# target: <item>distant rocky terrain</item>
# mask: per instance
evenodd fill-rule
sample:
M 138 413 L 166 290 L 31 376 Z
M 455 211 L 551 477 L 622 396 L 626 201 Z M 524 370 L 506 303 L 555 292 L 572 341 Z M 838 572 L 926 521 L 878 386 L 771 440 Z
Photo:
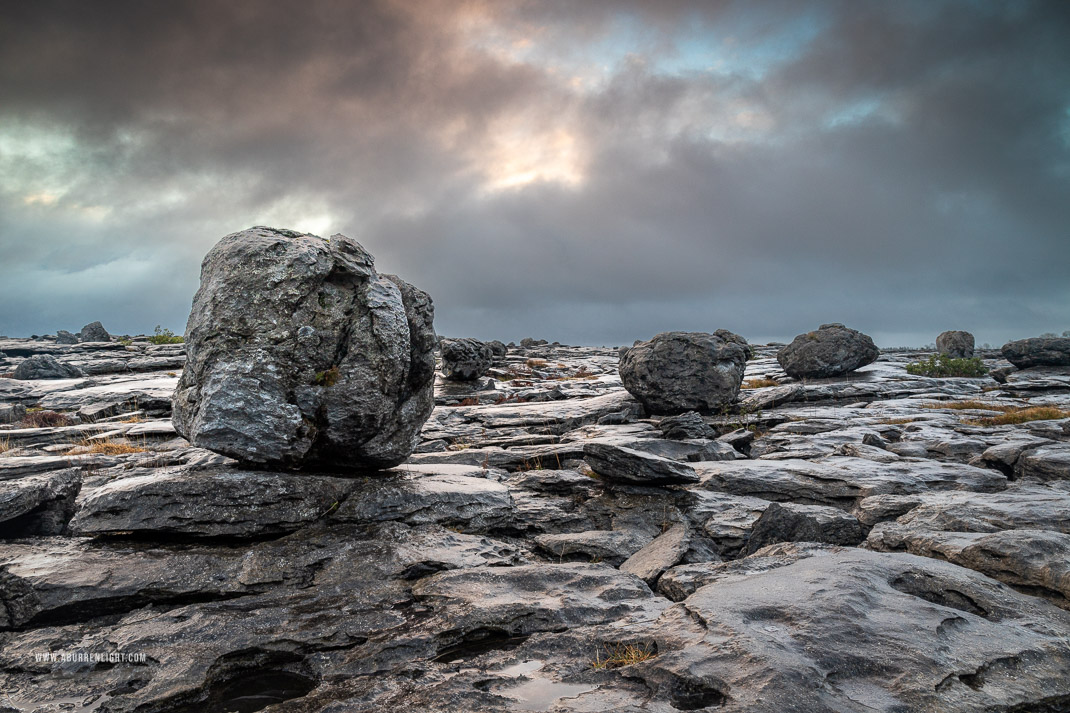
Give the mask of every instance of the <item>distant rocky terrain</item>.
M 852 340 L 862 346 L 844 357 L 871 364 L 828 378 L 789 378 L 777 358 L 783 345 L 748 345 L 736 335 L 671 337 L 690 350 L 703 343 L 713 350 L 721 406 L 653 415 L 621 384 L 619 351 L 526 340 L 524 346 L 448 343 L 448 365 L 438 357 L 431 412 L 403 463 L 381 471 L 354 467 L 268 469 L 189 444 L 172 425 L 172 398 L 186 365 L 186 345 L 128 341 L 58 343 L 55 337 L 0 341 L 0 666 L 0 711 L 190 712 L 437 711 L 982 711 L 1056 713 L 1070 708 L 1070 366 L 1059 366 L 1060 340 L 1014 347 L 1010 356 L 1043 364 L 1017 370 L 996 349 L 975 352 L 995 377 L 934 378 L 909 374 L 905 367 L 931 353 L 902 351 L 880 353 L 841 325 L 828 325 L 835 350 Z M 46 356 L 79 375 L 12 379 L 21 363 Z M 623 351 L 635 376 L 657 372 L 653 354 L 677 354 L 638 344 Z M 800 335 L 814 368 L 834 371 L 812 347 L 825 337 Z M 690 369 L 685 376 L 701 385 L 708 376 Z

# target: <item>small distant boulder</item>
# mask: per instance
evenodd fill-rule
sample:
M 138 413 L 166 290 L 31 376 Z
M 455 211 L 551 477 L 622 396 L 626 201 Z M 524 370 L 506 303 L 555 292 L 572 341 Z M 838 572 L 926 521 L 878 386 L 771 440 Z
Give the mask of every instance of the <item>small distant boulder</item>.
M 879 350 L 869 336 L 838 323 L 822 324 L 818 330 L 796 336 L 792 342 L 777 353 L 777 361 L 787 374 L 794 378 L 824 378 L 842 375 L 874 362 L 879 357 Z
M 75 367 L 59 362 L 54 356 L 46 354 L 38 354 L 23 360 L 15 369 L 14 378 L 21 380 L 54 379 L 75 378 L 85 376 L 83 371 Z
M 56 337 L 57 344 L 63 344 L 70 345 L 79 343 L 79 337 L 76 335 L 66 330 L 58 330 Z
M 1023 369 L 1038 366 L 1065 366 L 1070 365 L 1070 337 L 1038 337 L 1009 342 L 1001 348 L 1002 356 L 1016 366 Z
M 493 340 L 485 343 L 491 350 L 492 354 L 495 359 L 499 359 L 505 357 L 507 353 L 507 348 L 505 344 L 498 340 Z
M 82 328 L 79 334 L 79 340 L 82 342 L 107 342 L 111 341 L 111 335 L 106 331 L 101 322 L 97 321 L 86 325 Z
M 433 307 L 429 295 L 394 276 L 377 274 L 372 256 L 357 242 L 339 233 L 327 239 L 290 230 L 256 227 L 224 237 L 206 256 L 186 331 L 187 360 L 172 401 L 174 428 L 192 444 L 247 462 L 274 468 L 320 468 L 330 470 L 391 467 L 405 461 L 418 443 L 420 430 L 433 408 L 434 354 Z
M 970 358 L 974 357 L 975 341 L 974 337 L 971 333 L 964 331 L 945 331 L 938 336 L 936 340 L 936 346 L 939 353 L 952 358 Z
M 440 343 L 442 362 L 442 373 L 445 378 L 454 381 L 474 381 L 484 375 L 491 366 L 494 354 L 492 348 L 487 344 L 479 340 L 471 338 L 460 338 L 458 339 L 443 339 Z
M 637 343 L 621 355 L 618 369 L 624 386 L 652 414 L 672 415 L 692 411 L 709 413 L 735 400 L 739 392 L 746 361 L 746 351 L 739 341 L 721 335 L 693 332 L 667 332 L 656 335 L 651 341 Z
M 531 348 L 531 347 L 547 345 L 548 344 L 547 340 L 543 339 L 536 339 L 529 337 L 523 338 L 520 342 L 520 346 L 523 348 Z

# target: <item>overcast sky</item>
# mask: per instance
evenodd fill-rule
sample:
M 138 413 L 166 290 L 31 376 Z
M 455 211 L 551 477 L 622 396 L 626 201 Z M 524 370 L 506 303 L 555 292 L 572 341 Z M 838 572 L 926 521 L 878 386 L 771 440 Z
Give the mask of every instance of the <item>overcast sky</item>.
M 223 235 L 258 224 L 354 237 L 375 255 L 380 271 L 394 272 L 433 295 L 439 334 L 516 340 L 528 335 L 571 343 L 620 344 L 668 330 L 730 329 L 754 341 L 783 340 L 832 320 L 862 329 L 884 346 L 932 342 L 943 329 L 965 329 L 991 344 L 1070 328 L 1070 2 L 959 1 L 689 2 L 678 0 L 311 1 L 93 2 L 0 2 L 0 334 L 54 333 L 100 319 L 112 333 L 148 332 L 158 323 L 182 332 L 204 255 Z

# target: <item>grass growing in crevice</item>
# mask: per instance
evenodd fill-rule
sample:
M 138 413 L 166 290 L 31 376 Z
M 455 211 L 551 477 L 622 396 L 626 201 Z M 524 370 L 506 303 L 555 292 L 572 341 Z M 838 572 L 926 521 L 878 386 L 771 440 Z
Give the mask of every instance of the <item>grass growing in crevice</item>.
M 741 389 L 755 389 L 767 387 L 778 386 L 778 382 L 772 379 L 762 378 L 755 378 L 743 381 L 741 385 Z
M 149 449 L 126 442 L 116 441 L 110 439 L 100 440 L 93 440 L 85 439 L 78 444 L 78 450 L 84 453 L 93 454 L 118 455 L 147 452 Z
M 28 409 L 26 414 L 22 420 L 21 425 L 28 428 L 36 428 L 63 427 L 73 425 L 73 420 L 64 414 L 49 410 L 42 410 Z
M 3 454 L 13 449 L 13 447 L 11 444 L 10 439 L 4 438 L 0 438 L 0 454 Z
M 1039 406 L 1019 408 L 1011 407 L 998 416 L 969 420 L 965 422 L 972 425 L 994 426 L 1019 424 L 1039 420 L 1052 420 L 1070 418 L 1070 411 L 1065 410 L 1054 407 Z
M 979 357 L 956 359 L 943 354 L 933 354 L 926 360 L 911 363 L 906 366 L 906 371 L 913 375 L 941 378 L 956 377 L 983 377 L 989 372 Z
M 921 404 L 922 408 L 931 409 L 971 410 L 1010 411 L 1020 408 L 1015 406 L 996 404 L 975 400 L 968 400 L 964 401 L 932 402 Z
M 634 644 L 618 643 L 616 644 L 605 644 L 605 652 L 599 652 L 591 663 L 592 668 L 598 670 L 615 669 L 649 660 L 657 656 L 657 646 L 653 644 Z

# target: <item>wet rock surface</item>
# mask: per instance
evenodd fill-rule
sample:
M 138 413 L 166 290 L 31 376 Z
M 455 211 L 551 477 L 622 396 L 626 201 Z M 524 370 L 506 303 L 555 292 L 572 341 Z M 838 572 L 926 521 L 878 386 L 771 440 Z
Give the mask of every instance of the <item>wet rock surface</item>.
M 0 380 L 0 400 L 11 420 L 0 429 L 0 651 L 5 705 L 19 711 L 169 712 L 180 711 L 607 711 L 1070 711 L 1070 419 L 1056 418 L 1001 425 L 985 422 L 1009 408 L 1070 408 L 1070 370 L 1050 365 L 1010 373 L 1005 381 L 909 376 L 904 366 L 929 354 L 895 351 L 838 379 L 743 389 L 728 407 L 669 418 L 646 411 L 620 382 L 617 350 L 537 344 L 508 349 L 476 382 L 435 385 L 437 406 L 419 432 L 420 451 L 390 470 L 279 471 L 256 468 L 192 445 L 171 426 L 170 402 L 186 347 L 133 342 L 58 344 L 53 340 L 1 340 L 4 372 L 39 353 L 78 367 L 85 375 L 61 379 Z M 745 378 L 786 381 L 772 348 L 751 344 Z M 1008 367 L 997 351 L 981 351 L 988 368 Z
M 974 336 L 969 332 L 958 330 L 941 332 L 937 337 L 935 342 L 938 353 L 946 355 L 952 358 L 970 358 L 974 357 L 975 343 Z

